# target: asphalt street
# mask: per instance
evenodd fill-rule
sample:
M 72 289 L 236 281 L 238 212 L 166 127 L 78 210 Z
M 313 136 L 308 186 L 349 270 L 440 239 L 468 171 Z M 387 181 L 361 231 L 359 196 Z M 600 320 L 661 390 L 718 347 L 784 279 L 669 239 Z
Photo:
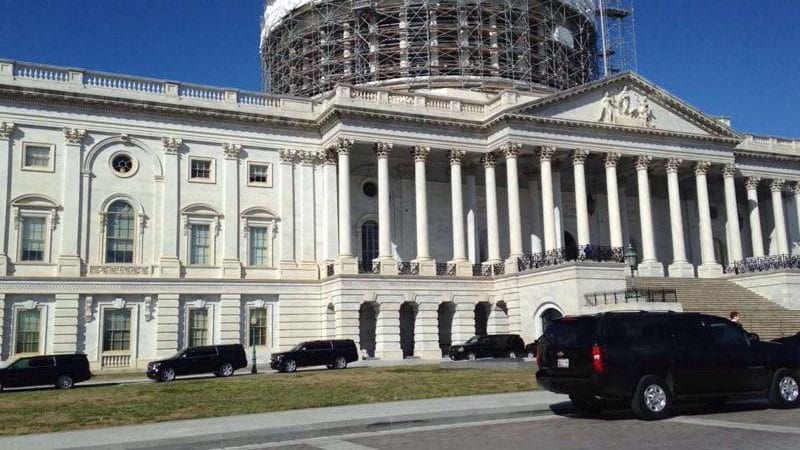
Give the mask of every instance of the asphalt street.
M 617 450 L 638 449 L 800 449 L 800 410 L 768 410 L 764 404 L 751 402 L 729 404 L 713 407 L 690 405 L 681 407 L 674 418 L 657 422 L 649 422 L 633 419 L 629 411 L 615 410 L 591 418 L 574 416 L 567 406 L 553 407 L 554 411 L 544 414 L 510 419 L 417 427 L 305 439 L 239 447 L 233 450 L 283 449 L 290 450 L 371 450 L 446 449 L 467 450 L 490 449 L 494 450 L 539 448 L 546 449 L 612 449 Z

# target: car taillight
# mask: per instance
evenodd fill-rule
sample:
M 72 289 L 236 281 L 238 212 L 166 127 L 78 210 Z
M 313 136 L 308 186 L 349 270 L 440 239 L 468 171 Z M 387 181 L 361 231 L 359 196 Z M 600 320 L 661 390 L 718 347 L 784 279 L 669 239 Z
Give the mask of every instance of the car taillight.
M 604 362 L 603 352 L 601 347 L 596 344 L 592 348 L 592 368 L 595 373 L 605 373 L 606 369 Z

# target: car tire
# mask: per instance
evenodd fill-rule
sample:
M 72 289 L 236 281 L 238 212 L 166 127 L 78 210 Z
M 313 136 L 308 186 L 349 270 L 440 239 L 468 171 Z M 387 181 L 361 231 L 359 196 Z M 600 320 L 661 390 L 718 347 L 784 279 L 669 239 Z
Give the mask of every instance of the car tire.
M 234 373 L 234 369 L 231 363 L 223 363 L 215 374 L 219 377 L 229 377 L 233 375 Z
M 170 367 L 167 367 L 163 369 L 159 375 L 159 380 L 163 382 L 170 382 L 175 380 L 175 373 L 174 369 Z
M 466 359 L 472 361 L 477 359 L 476 353 L 472 352 L 467 353 L 465 360 Z
M 342 356 L 337 356 L 339 357 L 336 357 L 333 364 L 335 369 L 340 369 L 338 370 L 344 369 L 347 367 L 347 363 L 346 359 Z
M 665 381 L 655 376 L 649 375 L 643 377 L 638 384 L 631 403 L 631 408 L 635 417 L 642 420 L 660 420 L 669 417 L 672 404 L 672 395 Z
M 4 391 L 4 384 L 3 386 L 2 381 L 0 381 L 0 393 L 3 393 Z
M 768 397 L 770 407 L 784 409 L 797 407 L 800 403 L 800 383 L 797 376 L 793 371 L 784 368 L 776 371 L 770 386 Z
M 74 385 L 74 381 L 72 376 L 65 374 L 58 377 L 55 384 L 56 389 L 65 389 L 63 390 L 71 389 Z
M 572 403 L 575 412 L 580 415 L 595 415 L 601 413 L 607 406 L 607 400 L 591 396 L 578 396 L 570 395 L 569 397 Z
M 518 358 L 518 354 L 516 351 L 512 350 L 511 350 L 509 352 L 508 350 L 507 357 L 510 359 L 516 359 Z
M 296 361 L 292 359 L 287 359 L 283 364 L 282 369 L 283 367 L 283 372 L 287 372 L 290 373 L 295 372 L 297 368 Z
M 331 370 L 335 368 L 334 364 L 326 364 L 326 368 Z

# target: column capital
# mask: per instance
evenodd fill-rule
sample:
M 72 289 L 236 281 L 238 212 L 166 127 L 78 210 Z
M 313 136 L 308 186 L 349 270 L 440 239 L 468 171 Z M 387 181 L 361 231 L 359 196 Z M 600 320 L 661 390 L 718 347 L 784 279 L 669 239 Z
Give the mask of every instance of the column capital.
M 412 147 L 411 154 L 415 162 L 425 162 L 430 152 L 430 146 L 421 146 L 417 145 Z
M 793 184 L 792 191 L 795 196 L 800 196 L 800 182 L 796 182 Z
M 63 128 L 66 142 L 71 145 L 81 145 L 83 140 L 85 136 L 86 131 L 82 129 L 67 128 Z
M 745 183 L 746 189 L 751 190 L 753 190 L 757 189 L 761 181 L 761 179 L 762 178 L 753 176 L 747 178 Z
M 165 155 L 177 155 L 182 144 L 182 139 L 178 138 L 162 137 L 162 149 Z
M 781 192 L 785 184 L 785 179 L 782 179 L 778 178 L 780 179 L 775 179 L 771 180 L 770 184 L 770 188 L 771 192 Z
M 320 152 L 316 151 L 298 151 L 298 158 L 301 165 L 307 166 L 311 166 L 316 164 L 322 161 L 323 156 Z
M 352 139 L 340 137 L 336 141 L 334 146 L 337 153 L 342 154 L 348 154 L 351 152 L 354 145 L 354 140 Z
M 585 164 L 585 162 L 588 156 L 589 152 L 588 150 L 580 149 L 576 149 L 573 153 L 573 165 L 578 164 Z
M 481 164 L 486 168 L 494 168 L 496 165 L 496 156 L 492 151 L 485 153 L 481 159 Z
M 695 175 L 706 175 L 710 167 L 711 163 L 707 161 L 697 161 L 694 166 L 694 171 Z
M 282 163 L 289 164 L 293 163 L 297 159 L 298 155 L 298 150 L 294 149 L 283 148 L 279 150 L 279 157 Z
M 222 146 L 225 159 L 239 159 L 241 152 L 242 148 L 242 144 L 224 143 L 223 142 Z
M 393 147 L 393 143 L 381 142 L 376 142 L 374 145 L 374 150 L 376 155 L 378 159 L 384 158 L 388 158 L 391 151 Z
M 16 125 L 12 122 L 0 122 L 0 139 L 5 140 L 10 139 L 11 134 L 13 134 Z
M 736 169 L 735 164 L 726 164 L 725 166 L 724 164 L 722 171 L 723 177 L 735 177 Z
M 615 168 L 621 156 L 619 153 L 615 152 L 608 152 L 610 153 L 606 153 L 606 155 L 604 159 L 604 164 L 606 168 L 611 168 L 611 167 Z
M 448 154 L 449 160 L 451 165 L 460 165 L 462 160 L 466 153 L 464 150 L 458 149 L 451 149 Z
M 522 148 L 522 144 L 515 142 L 509 142 L 498 148 L 503 154 L 506 159 L 510 159 L 518 157 Z
M 682 164 L 683 160 L 680 158 L 670 158 L 666 161 L 665 166 L 667 173 L 677 173 L 681 164 Z
M 323 165 L 331 165 L 335 166 L 337 163 L 337 152 L 332 148 L 328 148 L 323 151 L 322 155 L 323 161 Z
M 537 152 L 539 157 L 540 161 L 550 161 L 555 153 L 556 151 L 555 147 L 544 146 L 540 146 Z
M 652 161 L 652 157 L 648 155 L 641 155 L 636 158 L 635 163 L 635 167 L 637 171 L 648 170 L 649 166 Z

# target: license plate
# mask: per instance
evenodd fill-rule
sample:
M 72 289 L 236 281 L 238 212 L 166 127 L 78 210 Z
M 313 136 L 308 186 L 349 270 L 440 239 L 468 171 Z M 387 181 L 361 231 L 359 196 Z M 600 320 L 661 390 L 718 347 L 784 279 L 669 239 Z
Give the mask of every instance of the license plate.
M 558 358 L 557 361 L 557 367 L 560 368 L 569 368 L 569 359 L 567 358 Z

